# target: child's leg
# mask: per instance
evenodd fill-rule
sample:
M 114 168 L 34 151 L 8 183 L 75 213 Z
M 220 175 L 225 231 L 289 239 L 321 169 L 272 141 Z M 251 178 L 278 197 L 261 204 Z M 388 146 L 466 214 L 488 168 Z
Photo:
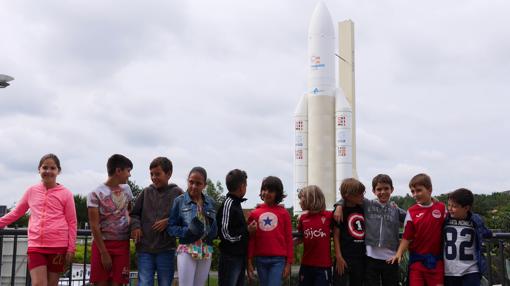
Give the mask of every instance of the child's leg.
M 399 268 L 398 264 L 388 264 L 384 261 L 383 260 L 384 264 L 382 267 L 381 279 L 382 281 L 382 286 L 389 286 L 398 285 L 399 279 Z M 367 285 L 372 285 L 368 283 L 367 283 Z
M 479 273 L 470 273 L 472 274 L 467 274 L 463 276 L 462 277 L 462 286 L 480 286 L 481 284 L 481 274 Z
M 382 271 L 382 267 L 383 267 L 382 263 L 386 264 L 386 262 L 378 259 L 370 258 L 372 257 L 367 257 L 365 273 L 366 280 L 366 284 L 369 285 L 380 285 Z M 395 285 L 397 284 L 393 284 L 391 285 Z
M 438 261 L 437 260 L 436 267 L 433 269 L 427 269 L 424 273 L 424 277 L 426 281 L 426 285 L 435 286 L 443 286 L 444 282 L 444 264 L 442 260 Z
M 246 256 L 233 256 L 221 253 L 219 258 L 218 279 L 218 285 L 239 286 L 244 286 L 244 281 L 246 266 Z
M 197 264 L 197 260 L 195 260 L 187 253 L 179 253 L 177 256 L 178 277 L 179 281 L 179 285 L 194 285 L 194 281 Z
M 42 265 L 36 267 L 32 269 L 30 269 L 31 285 L 34 286 L 48 286 L 47 275 L 47 267 L 46 265 Z
M 313 278 L 314 278 L 311 284 L 307 284 L 309 285 L 320 286 L 330 286 L 331 284 L 331 268 L 327 267 L 328 268 L 320 267 L 313 267 Z
M 110 279 L 113 285 L 120 285 L 129 283 L 130 268 L 130 258 L 129 241 L 128 240 L 124 241 L 110 241 L 110 243 L 107 247 L 109 253 L 110 253 L 112 261 L 112 267 L 110 275 Z
M 365 259 L 351 259 L 348 263 L 348 267 L 350 268 L 349 273 L 349 286 L 362 286 L 364 285 L 365 275 Z
M 313 271 L 310 266 L 301 265 L 299 271 L 299 286 L 303 286 L 314 285 L 313 281 L 314 275 Z
M 150 286 L 154 285 L 155 259 L 154 254 L 143 252 L 138 252 L 138 286 Z
M 48 286 L 57 286 L 59 281 L 61 272 L 48 272 L 47 274 Z
M 194 282 L 193 286 L 200 286 L 205 285 L 205 284 L 207 280 L 211 264 L 211 259 L 203 259 L 197 261 L 197 266 L 195 272 Z M 182 284 L 185 285 L 187 284 Z
M 349 276 L 348 273 L 348 269 L 345 269 L 345 271 L 342 275 L 338 274 L 338 272 L 336 268 L 336 260 L 333 265 L 333 283 L 331 283 L 335 286 L 344 286 L 348 285 L 348 280 Z
M 174 261 L 175 253 L 174 249 L 169 251 L 165 251 L 157 254 L 155 254 L 156 262 L 156 266 L 158 281 L 158 286 L 171 286 L 174 276 Z
M 429 284 L 426 284 L 425 272 L 427 271 L 426 267 L 421 264 L 421 262 L 416 262 L 412 264 L 411 264 L 409 268 L 408 267 L 409 275 L 408 273 L 409 281 L 409 286 L 424 286 Z M 430 286 L 434 286 L 436 285 L 432 285 Z
M 271 260 L 271 265 L 268 272 L 268 286 L 281 286 L 282 280 L 282 276 L 286 261 L 285 257 L 272 257 Z

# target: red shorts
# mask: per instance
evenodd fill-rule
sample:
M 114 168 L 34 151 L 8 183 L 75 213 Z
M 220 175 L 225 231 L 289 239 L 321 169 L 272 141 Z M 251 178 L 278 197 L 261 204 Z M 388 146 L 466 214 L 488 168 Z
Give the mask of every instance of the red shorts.
M 105 240 L 104 243 L 107 250 L 111 257 L 112 265 L 110 272 L 107 272 L 103 267 L 99 250 L 95 242 L 92 243 L 91 266 L 90 282 L 93 283 L 107 281 L 111 281 L 122 284 L 126 284 L 129 283 L 130 266 L 130 262 L 129 258 L 130 254 L 130 247 L 129 240 L 116 241 L 114 240 Z
M 27 251 L 28 261 L 28 266 L 29 270 L 33 269 L 40 266 L 46 266 L 48 272 L 60 273 L 64 271 L 65 261 L 67 248 L 35 248 L 29 247 Z
M 410 265 L 409 270 L 409 286 L 422 286 L 426 285 L 435 286 L 442 286 L 444 282 L 444 263 L 442 260 L 438 260 L 434 269 L 429 269 L 424 266 L 421 262 L 416 262 Z

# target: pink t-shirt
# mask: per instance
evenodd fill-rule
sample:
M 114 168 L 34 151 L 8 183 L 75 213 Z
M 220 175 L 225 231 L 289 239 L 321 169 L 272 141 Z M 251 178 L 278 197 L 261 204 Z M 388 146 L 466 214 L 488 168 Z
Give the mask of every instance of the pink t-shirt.
M 129 240 L 129 212 L 128 207 L 133 197 L 130 187 L 127 184 L 121 185 L 119 189 L 113 191 L 106 185 L 103 184 L 87 195 L 87 206 L 90 208 L 98 208 L 100 217 L 100 222 L 99 222 L 103 240 Z
M 332 213 L 328 211 L 322 211 L 324 212 L 313 214 L 307 213 L 301 214 L 298 224 L 298 231 L 303 234 L 304 250 L 302 260 L 302 265 L 321 267 L 329 267 L 332 265 L 331 254 L 331 235 Z

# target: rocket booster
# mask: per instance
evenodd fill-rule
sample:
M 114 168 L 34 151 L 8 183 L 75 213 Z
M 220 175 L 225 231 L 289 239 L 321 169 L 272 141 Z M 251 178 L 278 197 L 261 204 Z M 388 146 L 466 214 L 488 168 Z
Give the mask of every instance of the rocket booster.
M 294 116 L 295 132 L 294 183 L 296 192 L 295 196 L 294 211 L 301 212 L 297 193 L 300 189 L 308 185 L 318 185 L 325 195 L 327 209 L 331 209 L 334 203 L 339 197 L 339 187 L 342 180 L 352 176 L 352 110 L 341 88 L 337 88 L 335 82 L 335 32 L 330 14 L 324 3 L 320 2 L 316 6 L 310 22 L 308 34 L 308 77 L 307 92 L 301 98 L 296 108 Z

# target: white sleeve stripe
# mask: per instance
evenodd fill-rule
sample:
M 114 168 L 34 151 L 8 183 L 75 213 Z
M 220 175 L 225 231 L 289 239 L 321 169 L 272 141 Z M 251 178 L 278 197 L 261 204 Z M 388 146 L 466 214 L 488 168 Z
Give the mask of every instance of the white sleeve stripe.
M 407 211 L 404 223 L 404 231 L 406 226 L 406 225 L 408 221 L 411 221 L 412 223 L 412 218 L 410 213 L 411 212 Z
M 228 225 L 230 213 L 230 209 L 233 201 L 231 198 L 227 198 L 225 201 L 222 218 L 222 233 L 225 239 L 231 242 L 236 242 L 241 240 L 241 235 L 233 237 L 228 233 Z

